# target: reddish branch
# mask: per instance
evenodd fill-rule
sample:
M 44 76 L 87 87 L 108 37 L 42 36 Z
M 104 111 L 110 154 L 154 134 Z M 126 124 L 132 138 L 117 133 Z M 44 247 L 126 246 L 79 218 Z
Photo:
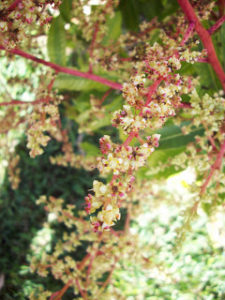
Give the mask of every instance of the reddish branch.
M 195 25 L 194 27 L 194 23 L 190 23 L 186 32 L 181 43 L 181 46 L 185 46 L 184 45 L 188 40 L 191 36 L 193 32 Z
M 222 164 L 222 160 L 225 153 L 225 140 L 224 143 L 223 143 L 217 156 L 216 160 L 212 166 L 211 167 L 210 173 L 209 174 L 201 188 L 200 195 L 203 195 L 206 190 L 207 187 L 215 171 L 215 170 L 220 169 L 220 168 Z
M 217 0 L 220 14 L 220 16 L 223 16 L 225 11 L 225 0 Z
M 149 90 L 147 95 L 147 99 L 145 105 L 146 106 L 150 103 L 152 96 L 155 92 L 162 81 L 162 78 L 161 77 L 155 81 L 150 87 L 149 85 Z M 130 132 L 129 136 L 128 137 L 123 144 L 124 147 L 125 145 L 125 147 L 129 145 L 133 139 L 134 137 L 138 137 L 138 132 L 132 132 L 134 131 Z M 142 110 L 139 115 L 141 116 L 142 114 Z
M 83 72 L 73 69 L 61 66 L 51 62 L 46 61 L 42 59 L 36 57 L 19 49 L 14 49 L 10 50 L 6 49 L 1 45 L 0 46 L 0 50 L 5 50 L 13 54 L 15 54 L 21 56 L 25 58 L 44 65 L 49 67 L 60 73 L 70 74 L 71 75 L 88 79 L 98 82 L 102 84 L 110 87 L 117 90 L 121 90 L 122 89 L 122 85 L 118 83 L 111 81 L 107 79 L 94 74 L 91 74 L 87 72 Z
M 107 279 L 103 284 L 97 295 L 98 296 L 103 292 L 106 287 L 110 282 L 113 272 L 116 267 L 116 265 L 119 260 L 118 256 L 116 259 L 115 257 L 115 261 L 114 264 L 113 264 Z
M 80 293 L 84 300 L 87 300 L 87 295 L 86 294 L 82 289 L 79 282 L 79 281 L 78 277 L 76 280 L 76 284 Z
M 134 132 L 132 131 L 127 138 L 123 144 L 124 147 L 128 146 L 130 144 L 134 137 L 135 137 L 139 134 L 136 132 Z
M 101 99 L 100 104 L 102 104 L 111 92 L 112 90 L 113 89 L 108 89 L 110 90 L 107 90 L 104 94 Z
M 178 2 L 184 13 L 189 22 L 190 23 L 194 23 L 196 32 L 197 32 L 204 46 L 208 53 L 208 61 L 211 65 L 216 73 L 221 83 L 224 90 L 225 92 L 225 74 L 219 61 L 217 57 L 213 43 L 209 33 L 202 25 L 197 17 L 193 8 L 191 5 L 188 0 L 178 0 Z
M 147 100 L 145 104 L 145 106 L 149 106 L 148 105 L 151 101 L 152 96 L 157 89 L 161 82 L 162 82 L 162 78 L 160 77 L 159 79 L 154 82 L 154 84 L 152 84 L 149 88 L 148 94 L 147 96 Z
M 185 102 L 179 104 L 179 108 L 188 108 L 188 109 L 192 108 L 190 103 L 183 103 Z
M 19 105 L 26 105 L 30 104 L 32 105 L 42 103 L 47 102 L 47 99 L 42 99 L 38 100 L 32 101 L 27 102 L 29 101 L 13 100 L 9 102 L 2 102 L 1 101 L 0 106 L 4 106 Z
M 55 293 L 51 296 L 50 300 L 60 300 L 65 293 L 68 289 L 72 283 L 72 280 L 69 280 L 66 284 L 60 291 Z
M 211 36 L 221 25 L 222 27 L 222 25 L 225 21 L 225 15 L 221 17 L 208 31 Z
M 89 53 L 90 59 L 92 58 L 93 54 L 93 52 L 97 36 L 97 34 L 99 30 L 99 24 L 98 21 L 95 25 L 95 28 L 92 41 L 89 50 L 90 48 Z M 92 73 L 93 69 L 92 68 L 92 63 L 90 62 L 89 68 L 89 72 Z

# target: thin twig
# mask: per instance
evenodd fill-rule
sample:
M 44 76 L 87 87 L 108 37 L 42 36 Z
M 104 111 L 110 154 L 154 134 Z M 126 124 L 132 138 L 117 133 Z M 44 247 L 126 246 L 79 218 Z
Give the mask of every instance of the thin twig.
M 208 30 L 209 34 L 212 35 L 221 25 L 222 27 L 222 25 L 225 21 L 225 15 L 223 16 L 209 29 Z
M 2 102 L 1 101 L 0 106 L 6 106 L 21 105 L 33 105 L 41 103 L 43 103 L 47 102 L 47 99 L 43 98 L 45 99 L 34 100 L 36 101 L 31 101 L 27 102 L 29 101 L 15 100 L 16 99 L 9 101 L 11 102 Z
M 222 164 L 222 160 L 225 153 L 225 141 L 224 141 L 217 156 L 216 160 L 212 166 L 211 167 L 210 172 L 204 183 L 201 188 L 200 193 L 200 195 L 202 195 L 204 194 L 209 183 L 215 171 L 216 170 L 220 168 Z
M 98 82 L 102 84 L 110 87 L 117 90 L 121 90 L 122 88 L 122 84 L 111 81 L 103 77 L 93 74 L 91 74 L 87 72 L 81 72 L 81 71 L 70 68 L 64 67 L 51 62 L 46 61 L 42 59 L 36 57 L 19 49 L 12 49 L 10 50 L 5 48 L 4 46 L 0 45 L 0 49 L 3 50 L 7 51 L 12 54 L 18 55 L 30 60 L 31 60 L 49 67 L 60 73 L 64 73 L 72 75 L 78 77 L 80 77 L 92 80 Z

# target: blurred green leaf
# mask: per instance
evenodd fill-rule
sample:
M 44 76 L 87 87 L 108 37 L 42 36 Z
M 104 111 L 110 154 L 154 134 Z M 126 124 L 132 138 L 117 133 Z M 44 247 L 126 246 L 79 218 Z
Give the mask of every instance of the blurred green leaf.
M 110 103 L 104 106 L 104 108 L 105 108 L 107 112 L 113 112 L 121 108 L 122 108 L 123 101 L 123 97 L 120 95 L 116 97 L 115 97 Z
M 59 74 L 56 79 L 54 85 L 55 88 L 64 90 L 73 91 L 85 91 L 94 90 L 105 91 L 109 88 L 108 87 L 102 84 L 85 78 L 77 77 L 71 75 L 63 74 Z
M 87 156 L 98 156 L 100 155 L 100 151 L 98 147 L 94 145 L 87 142 L 84 142 L 80 144 L 80 147 L 85 151 Z
M 129 29 L 133 31 L 137 31 L 139 26 L 138 3 L 138 1 L 132 0 L 122 0 L 120 4 L 120 8 L 122 12 L 122 17 L 124 25 Z
M 210 89 L 214 90 L 218 90 L 218 88 L 220 85 L 220 83 L 214 71 L 210 65 L 206 63 L 195 63 L 193 66 L 198 75 L 199 75 L 201 87 L 202 88 L 204 89 L 204 93 L 209 91 Z
M 71 17 L 72 1 L 73 0 L 63 0 L 61 5 L 60 6 L 60 13 L 63 18 L 66 22 L 69 22 Z
M 161 150 L 157 150 L 153 152 L 150 156 L 148 160 L 148 165 L 152 167 L 156 166 L 160 163 L 166 163 L 169 159 L 174 157 L 184 151 L 185 151 L 185 147 L 180 147 L 178 148 L 172 148 Z
M 107 24 L 108 31 L 103 40 L 103 44 L 106 45 L 113 41 L 114 41 L 120 36 L 121 32 L 122 19 L 122 15 L 120 11 L 118 11 L 114 14 L 116 15 L 112 18 L 109 18 L 107 21 L 106 26 Z
M 51 24 L 50 29 L 48 33 L 48 39 L 47 43 L 48 53 L 50 60 L 50 61 L 60 65 L 65 65 L 66 63 L 66 55 L 65 51 L 66 45 L 66 39 L 64 26 L 64 22 L 61 16 L 59 16 L 53 20 Z
M 182 147 L 186 145 L 191 142 L 194 142 L 197 135 L 201 136 L 204 134 L 204 130 L 201 126 L 201 128 L 192 128 L 189 134 L 184 135 L 181 130 L 181 127 L 188 124 L 188 122 L 183 122 L 180 127 L 175 125 L 168 125 L 157 131 L 157 133 L 161 134 L 161 136 L 159 144 L 159 150 L 163 149 L 174 148 Z

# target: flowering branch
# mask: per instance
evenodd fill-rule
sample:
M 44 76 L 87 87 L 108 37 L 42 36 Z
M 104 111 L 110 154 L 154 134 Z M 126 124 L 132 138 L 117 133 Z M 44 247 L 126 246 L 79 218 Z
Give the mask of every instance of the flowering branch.
M 0 49 L 8 51 L 10 53 L 21 56 L 27 59 L 31 60 L 49 67 L 60 73 L 64 73 L 79 77 L 85 78 L 94 81 L 98 82 L 102 84 L 110 87 L 117 90 L 121 90 L 123 86 L 119 83 L 114 82 L 100 76 L 86 72 L 82 72 L 74 69 L 61 66 L 51 62 L 46 61 L 42 59 L 36 57 L 19 49 L 14 49 L 10 50 L 5 48 L 4 46 L 0 45 Z
M 146 107 L 150 103 L 151 99 L 152 96 L 157 89 L 161 82 L 162 82 L 162 78 L 160 78 L 154 82 L 150 87 L 149 85 L 149 90 L 147 95 L 147 99 L 145 105 Z M 134 132 L 132 131 L 129 135 L 127 139 L 125 141 L 123 145 L 124 147 L 129 145 L 133 139 L 133 138 L 138 136 L 138 132 Z M 139 115 L 141 116 L 142 114 L 142 110 Z
M 193 8 L 188 0 L 178 0 L 178 2 L 184 13 L 189 22 L 195 24 L 195 28 L 204 46 L 208 53 L 208 61 L 211 65 L 216 73 L 221 83 L 224 90 L 225 92 L 225 74 L 219 61 L 217 57 L 215 49 L 212 40 L 208 31 L 203 27 L 195 13 L 194 9 Z

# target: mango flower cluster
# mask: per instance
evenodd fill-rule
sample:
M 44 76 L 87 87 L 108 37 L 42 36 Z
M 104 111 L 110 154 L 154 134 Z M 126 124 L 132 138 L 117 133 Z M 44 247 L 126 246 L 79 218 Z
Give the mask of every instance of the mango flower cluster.
M 98 158 L 98 168 L 101 175 L 106 176 L 112 175 L 112 180 L 105 184 L 98 181 L 94 181 L 93 188 L 94 195 L 90 194 L 85 198 L 87 213 L 95 214 L 91 216 L 91 222 L 95 231 L 109 230 L 120 217 L 119 209 L 122 201 L 125 201 L 128 194 L 132 187 L 132 183 L 135 179 L 134 174 L 140 167 L 144 166 L 149 156 L 159 144 L 160 135 L 154 134 L 150 137 L 141 138 L 141 136 L 147 128 L 154 132 L 162 127 L 169 118 L 175 116 L 177 110 L 182 104 L 181 94 L 191 94 L 197 83 L 197 79 L 194 80 L 188 76 L 183 76 L 177 73 L 182 67 L 181 61 L 193 62 L 205 55 L 205 52 L 198 52 L 188 51 L 184 52 L 179 42 L 167 36 L 165 32 L 161 30 L 160 35 L 162 43 L 155 43 L 151 46 L 148 44 L 144 44 L 144 53 L 142 53 L 139 61 L 137 63 L 138 48 L 128 55 L 135 55 L 133 63 L 132 75 L 129 81 L 123 84 L 123 95 L 125 102 L 122 109 L 115 111 L 113 115 L 112 122 L 112 126 L 122 129 L 123 134 L 128 135 L 127 139 L 123 144 L 119 145 L 112 143 L 109 136 L 105 136 L 100 139 L 100 146 L 103 157 Z M 129 144 L 133 138 L 137 138 L 141 142 L 139 146 L 134 147 Z
M 30 157 L 34 157 L 43 153 L 43 147 L 47 146 L 51 136 L 44 134 L 47 132 L 52 135 L 56 134 L 58 130 L 56 124 L 60 117 L 59 116 L 58 106 L 57 103 L 40 103 L 39 105 L 35 106 L 34 110 L 31 114 L 29 122 L 29 128 L 27 132 L 28 141 L 27 146 L 30 150 Z
M 116 221 L 120 219 L 120 213 L 119 209 L 121 202 L 125 200 L 132 188 L 132 184 L 136 178 L 131 174 L 144 165 L 149 156 L 159 144 L 160 134 L 155 134 L 151 137 L 147 137 L 147 142 L 139 146 L 134 147 L 123 145 L 113 144 L 109 136 L 105 136 L 100 139 L 100 148 L 104 156 L 98 159 L 98 168 L 102 175 L 113 174 L 113 178 L 109 183 L 105 184 L 95 180 L 93 183 L 93 187 L 94 195 L 89 194 L 85 197 L 86 205 L 86 213 L 92 214 L 101 208 L 97 215 L 90 218 L 95 231 L 104 230 L 109 230 L 110 227 L 114 225 Z
M 123 85 L 123 97 L 125 98 L 126 102 L 122 109 L 121 109 L 113 113 L 112 123 L 114 127 L 121 127 L 125 134 L 142 131 L 148 128 L 155 130 L 163 126 L 163 125 L 168 118 L 175 115 L 175 109 L 178 108 L 182 100 L 180 95 L 185 93 L 190 93 L 195 85 L 191 83 L 190 78 L 182 76 L 175 72 L 181 68 L 181 57 L 178 52 L 178 48 L 173 49 L 173 53 L 167 53 L 162 46 L 156 43 L 148 49 L 145 61 L 138 66 L 141 72 L 132 77 L 131 80 Z
M 42 26 L 50 22 L 52 18 L 49 13 L 49 9 L 57 9 L 62 2 L 59 0 L 39 1 L 29 0 L 18 2 L 15 8 L 11 10 L 9 2 L 13 5 L 13 1 L 1 1 L 0 14 L 1 14 L 0 27 L 0 34 L 1 32 L 0 40 L 0 44 L 9 49 L 13 48 L 20 43 L 24 42 L 24 39 L 28 36 L 28 32 L 27 28 L 28 24 L 31 29 L 38 24 Z

